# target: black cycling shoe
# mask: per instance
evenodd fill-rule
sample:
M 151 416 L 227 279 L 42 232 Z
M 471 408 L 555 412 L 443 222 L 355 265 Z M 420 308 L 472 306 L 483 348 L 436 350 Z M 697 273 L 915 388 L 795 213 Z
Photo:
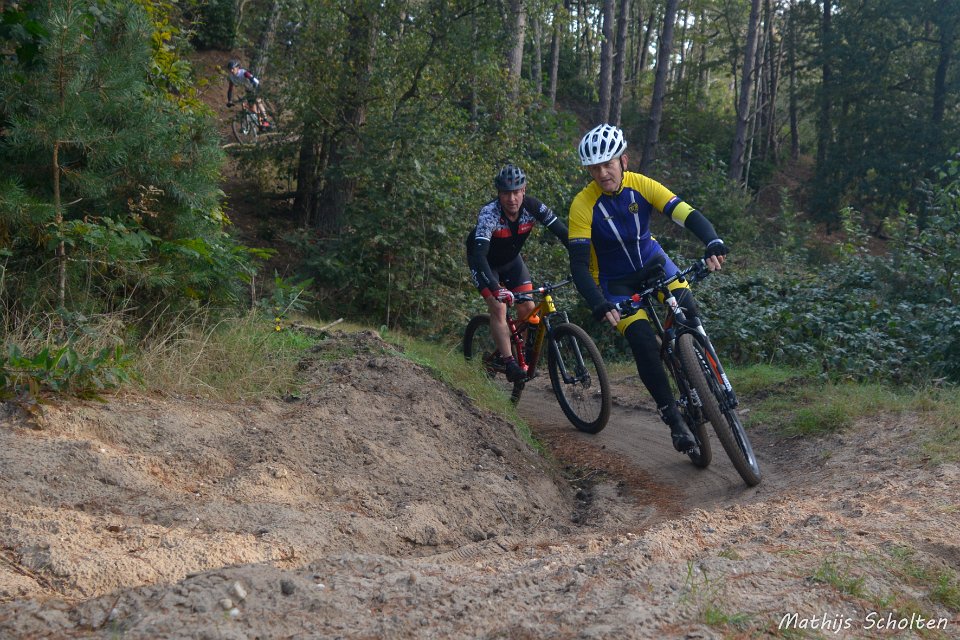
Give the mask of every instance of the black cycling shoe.
M 675 425 L 671 425 L 671 435 L 674 448 L 679 452 L 685 454 L 694 450 L 697 446 L 695 439 L 693 435 L 685 424 L 681 423 Z
M 522 380 L 527 376 L 516 360 L 511 360 L 505 364 L 506 378 L 511 382 L 518 382 Z
M 696 449 L 697 445 L 696 440 L 678 411 L 675 406 L 669 406 L 659 408 L 661 418 L 666 424 L 670 426 L 672 442 L 674 447 L 678 452 L 686 454 Z

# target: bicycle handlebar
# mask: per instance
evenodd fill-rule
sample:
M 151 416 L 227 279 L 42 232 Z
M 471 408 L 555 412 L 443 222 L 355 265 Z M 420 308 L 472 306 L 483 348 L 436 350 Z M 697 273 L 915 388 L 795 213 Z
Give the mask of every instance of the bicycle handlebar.
M 701 258 L 696 261 L 690 266 L 669 277 L 661 277 L 641 291 L 633 294 L 628 300 L 622 301 L 614 305 L 619 313 L 631 312 L 637 309 L 646 297 L 666 288 L 669 284 L 686 279 L 693 281 L 701 280 L 705 278 L 711 273 L 707 267 L 705 259 Z M 692 274 L 690 278 L 686 277 Z
M 514 303 L 521 302 L 534 302 L 533 294 L 544 295 L 569 284 L 573 282 L 572 277 L 568 277 L 568 278 L 558 283 L 553 284 L 549 283 L 544 283 L 542 286 L 527 292 L 517 293 L 514 294 Z

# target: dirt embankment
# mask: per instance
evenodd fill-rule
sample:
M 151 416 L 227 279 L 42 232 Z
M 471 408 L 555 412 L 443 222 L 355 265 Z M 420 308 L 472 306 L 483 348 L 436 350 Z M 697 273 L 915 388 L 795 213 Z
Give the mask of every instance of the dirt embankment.
M 670 448 L 665 428 L 643 404 L 634 379 L 616 380 L 617 401 L 610 425 L 596 437 L 577 433 L 566 423 L 544 383 L 532 383 L 519 407 L 551 453 L 545 459 L 516 436 L 513 427 L 434 379 L 427 370 L 399 356 L 373 333 L 332 335 L 305 358 L 303 393 L 296 399 L 231 406 L 187 398 L 123 396 L 104 404 L 76 403 L 50 407 L 36 425 L 5 404 L 0 415 L 0 542 L 0 637 L 209 638 L 520 638 L 918 637 L 918 616 L 940 628 L 924 631 L 924 638 L 958 638 L 957 466 L 926 466 L 915 447 L 924 425 L 913 416 L 899 416 L 838 436 L 811 441 L 783 440 L 758 428 L 752 433 L 766 477 L 758 488 L 746 490 L 719 449 L 712 467 L 700 472 Z

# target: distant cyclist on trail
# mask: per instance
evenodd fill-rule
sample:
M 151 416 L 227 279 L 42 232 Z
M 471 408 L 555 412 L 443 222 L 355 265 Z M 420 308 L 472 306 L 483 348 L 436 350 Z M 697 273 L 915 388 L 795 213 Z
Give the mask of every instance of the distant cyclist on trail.
M 674 448 L 685 454 L 696 447 L 695 439 L 681 416 L 660 358 L 656 336 L 645 310 L 622 319 L 614 304 L 628 299 L 641 288 L 643 269 L 660 263 L 669 277 L 679 270 L 650 232 L 650 220 L 656 210 L 690 231 L 706 245 L 705 258 L 709 271 L 720 270 L 728 250 L 706 217 L 658 182 L 644 175 L 627 171 L 626 142 L 621 129 L 603 123 L 584 135 L 579 145 L 581 163 L 593 179 L 575 198 L 570 207 L 568 250 L 572 275 L 577 288 L 592 310 L 595 319 L 607 322 L 623 334 L 632 351 L 640 378 L 655 401 L 661 418 L 670 428 Z M 675 282 L 668 286 L 689 319 L 697 316 L 697 307 L 687 282 Z
M 508 378 L 512 382 L 521 380 L 525 374 L 512 355 L 505 308 L 514 302 L 514 294 L 532 291 L 533 287 L 530 274 L 520 254 L 522 247 L 537 221 L 543 224 L 566 245 L 568 234 L 566 226 L 548 207 L 535 198 L 526 195 L 526 176 L 520 168 L 511 163 L 501 168 L 494 181 L 499 196 L 480 208 L 477 224 L 466 239 L 468 265 L 475 285 L 486 302 L 490 316 L 490 329 Z M 523 320 L 534 310 L 533 302 L 526 302 L 519 306 L 518 316 Z
M 242 68 L 238 60 L 232 59 L 226 63 L 225 68 L 228 73 L 227 106 L 232 108 L 234 86 L 240 86 L 245 89 L 244 100 L 258 116 L 261 130 L 267 130 L 271 128 L 271 124 L 267 119 L 267 113 L 262 101 L 258 96 L 260 80 L 247 70 Z

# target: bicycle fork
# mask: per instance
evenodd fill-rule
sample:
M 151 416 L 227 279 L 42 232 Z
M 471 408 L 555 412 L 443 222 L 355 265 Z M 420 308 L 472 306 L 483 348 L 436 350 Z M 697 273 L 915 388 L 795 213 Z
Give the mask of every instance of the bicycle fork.
M 581 377 L 585 372 L 582 367 L 577 366 L 584 361 L 578 340 L 571 340 L 571 344 L 574 357 L 575 368 L 580 370 L 575 372 L 575 375 L 571 375 L 565 362 L 559 347 L 556 341 L 551 341 L 550 346 L 553 351 L 558 370 L 562 379 L 565 384 L 571 384 L 581 382 Z
M 511 319 L 510 329 L 513 340 L 517 347 L 517 359 L 520 366 L 527 374 L 528 378 L 534 374 L 537 361 L 542 350 L 545 337 L 550 332 L 550 316 L 558 311 L 549 293 L 544 296 L 543 301 L 538 305 L 519 329 L 515 321 Z M 545 323 L 545 331 L 540 328 L 540 323 Z M 527 334 L 525 339 L 523 332 Z
M 670 292 L 665 301 L 673 312 L 674 323 L 678 322 L 688 327 L 687 331 L 683 331 L 676 337 L 688 332 L 700 343 L 703 348 L 704 363 L 724 392 L 727 402 L 727 408 L 734 409 L 739 405 L 739 401 L 728 378 L 720 362 L 716 352 L 699 318 L 695 318 L 695 324 L 689 323 L 683 310 L 679 305 L 674 295 Z M 672 344 L 673 327 L 666 329 L 669 333 L 670 338 L 667 342 Z M 699 400 L 694 389 L 690 389 L 700 406 Z M 672 345 L 669 350 L 672 356 Z

